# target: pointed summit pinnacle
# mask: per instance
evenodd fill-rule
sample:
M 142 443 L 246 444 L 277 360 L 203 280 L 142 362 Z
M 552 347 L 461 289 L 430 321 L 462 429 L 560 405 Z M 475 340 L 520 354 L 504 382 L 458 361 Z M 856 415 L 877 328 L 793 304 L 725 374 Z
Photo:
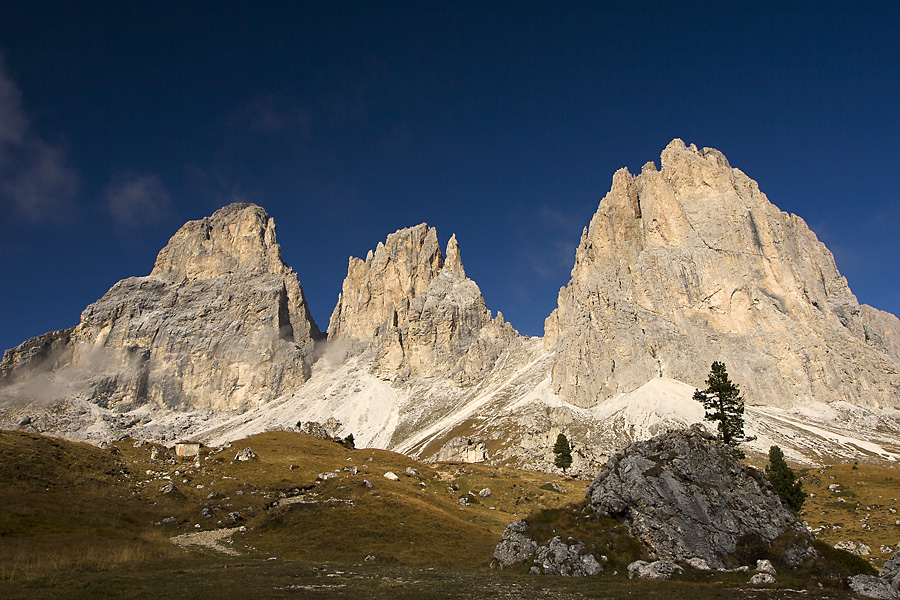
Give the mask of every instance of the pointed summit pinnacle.
M 465 279 L 466 277 L 465 271 L 461 261 L 460 253 L 457 240 L 455 234 L 453 234 L 447 243 L 446 256 L 444 264 L 444 268 L 448 270 L 457 279 Z

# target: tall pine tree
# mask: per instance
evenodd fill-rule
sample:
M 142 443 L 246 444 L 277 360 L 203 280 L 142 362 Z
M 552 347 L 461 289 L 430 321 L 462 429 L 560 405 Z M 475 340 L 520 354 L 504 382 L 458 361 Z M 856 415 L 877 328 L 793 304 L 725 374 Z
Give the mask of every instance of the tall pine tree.
M 711 370 L 706 381 L 707 387 L 703 390 L 696 390 L 692 398 L 701 403 L 706 410 L 705 420 L 716 422 L 719 434 L 724 443 L 730 446 L 734 455 L 738 458 L 744 458 L 744 453 L 738 446 L 742 443 L 756 438 L 749 438 L 745 436 L 743 428 L 744 424 L 744 402 L 739 390 L 739 386 L 729 380 L 724 363 L 716 361 L 711 364 Z
M 565 474 L 567 468 L 570 467 L 573 461 L 571 453 L 571 448 L 568 439 L 563 433 L 559 433 L 555 444 L 553 450 L 555 457 L 554 463 L 556 467 L 561 468 Z
M 765 471 L 775 491 L 791 508 L 795 513 L 800 510 L 806 499 L 806 494 L 802 488 L 802 482 L 797 479 L 796 475 L 786 462 L 782 450 L 777 446 L 771 446 L 769 452 L 769 462 L 766 466 Z

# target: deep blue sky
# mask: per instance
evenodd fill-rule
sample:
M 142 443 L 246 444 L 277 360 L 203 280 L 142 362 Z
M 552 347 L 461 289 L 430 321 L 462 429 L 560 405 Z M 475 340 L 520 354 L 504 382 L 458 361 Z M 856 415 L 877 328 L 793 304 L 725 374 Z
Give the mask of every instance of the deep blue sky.
M 203 217 L 233 200 L 257 202 L 275 218 L 285 261 L 296 270 L 319 326 L 325 328 L 346 271 L 348 255 L 361 256 L 395 230 L 425 221 L 437 227 L 442 244 L 456 232 L 468 274 L 480 285 L 490 309 L 499 310 L 524 334 L 540 335 L 561 286 L 567 283 L 579 237 L 620 166 L 638 170 L 673 138 L 717 148 L 752 178 L 778 207 L 802 216 L 829 248 L 860 301 L 900 314 L 897 156 L 900 140 L 900 3 L 742 3 L 582 3 L 486 2 L 154 3 L 46 2 L 3 2 L 0 12 L 0 348 L 9 348 L 29 337 L 78 323 L 80 311 L 122 277 L 149 274 L 157 252 L 184 221 Z

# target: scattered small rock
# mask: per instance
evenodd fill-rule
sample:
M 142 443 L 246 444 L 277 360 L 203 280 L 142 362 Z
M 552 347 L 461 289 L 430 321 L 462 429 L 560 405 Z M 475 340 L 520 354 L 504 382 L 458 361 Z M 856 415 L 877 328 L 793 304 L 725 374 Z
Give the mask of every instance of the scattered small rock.
M 257 458 L 257 455 L 253 452 L 251 448 L 247 447 L 242 450 L 235 455 L 235 460 L 239 461 L 244 462 Z
M 489 497 L 492 493 L 492 492 L 490 488 L 485 488 L 481 490 L 478 493 L 479 496 L 485 498 Z
M 470 502 L 470 500 L 468 496 L 464 496 L 458 499 L 458 503 L 462 506 L 469 506 Z
M 419 476 L 419 472 L 418 470 L 411 467 L 407 467 L 405 473 L 406 471 L 406 475 L 413 477 L 417 477 Z
M 770 560 L 764 559 L 760 560 L 757 560 L 755 571 L 759 573 L 765 573 L 775 576 L 777 572 Z
M 835 549 L 843 550 L 859 556 L 866 556 L 871 554 L 871 548 L 867 545 L 863 543 L 858 544 L 852 541 L 840 541 L 833 545 Z
M 364 560 L 367 562 L 370 562 L 376 560 L 376 557 L 373 555 L 367 555 Z
M 384 478 L 388 479 L 392 481 L 398 481 L 399 477 L 394 473 L 391 471 L 389 471 L 384 474 Z
M 373 484 L 367 480 L 365 480 L 364 479 L 363 484 L 365 487 L 370 489 L 373 488 Z
M 711 569 L 706 560 L 700 557 L 692 557 L 687 561 L 688 565 L 697 570 L 704 571 L 710 571 Z
M 178 489 L 173 483 L 169 482 L 160 488 L 160 492 L 167 495 L 178 493 Z
M 655 580 L 661 580 L 668 579 L 673 575 L 682 573 L 683 569 L 678 565 L 669 561 L 660 560 L 649 563 L 644 561 L 635 561 L 627 566 L 629 579 L 635 578 Z
M 205 508 L 201 511 L 201 515 L 206 518 L 211 518 L 214 516 L 212 512 L 209 508 Z
M 332 472 L 324 472 L 318 474 L 318 479 L 325 481 L 339 477 L 340 476 L 336 473 Z
M 765 572 L 761 572 L 753 575 L 749 581 L 750 585 L 768 585 L 776 583 L 776 579 L 769 573 Z

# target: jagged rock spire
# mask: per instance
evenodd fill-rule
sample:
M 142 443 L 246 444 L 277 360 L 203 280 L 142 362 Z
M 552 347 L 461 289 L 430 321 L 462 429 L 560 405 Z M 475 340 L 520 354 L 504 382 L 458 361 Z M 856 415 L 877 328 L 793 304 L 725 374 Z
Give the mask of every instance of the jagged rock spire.
M 472 381 L 490 369 L 499 355 L 518 335 L 501 317 L 493 318 L 477 285 L 466 277 L 455 235 L 448 242 L 446 260 L 440 250 L 435 229 L 423 224 L 391 233 L 365 260 L 351 258 L 342 291 L 329 323 L 328 339 L 349 341 L 361 348 L 371 348 L 375 353 L 374 371 L 385 379 L 403 381 L 411 375 L 448 376 L 460 383 Z
M 466 277 L 465 271 L 461 259 L 458 243 L 455 234 L 453 234 L 447 244 L 446 252 L 447 256 L 445 261 L 444 268 L 449 272 L 457 279 L 465 279 Z

